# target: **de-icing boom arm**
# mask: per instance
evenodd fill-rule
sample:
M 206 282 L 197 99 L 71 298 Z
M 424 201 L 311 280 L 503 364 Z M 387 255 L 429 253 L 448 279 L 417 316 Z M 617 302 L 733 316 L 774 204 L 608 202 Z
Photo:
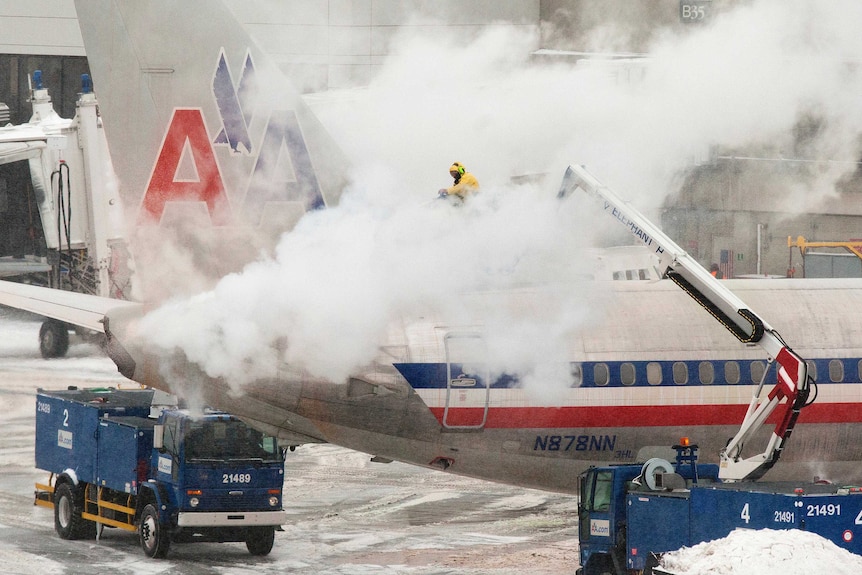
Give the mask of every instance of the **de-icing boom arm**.
M 757 480 L 777 462 L 786 441 L 790 436 L 799 412 L 807 401 L 809 389 L 806 363 L 786 345 L 779 335 L 741 300 L 639 212 L 602 184 L 582 166 L 570 166 L 566 172 L 558 195 L 562 198 L 570 195 L 578 188 L 602 202 L 604 211 L 623 225 L 641 242 L 658 256 L 662 274 L 673 281 L 700 304 L 743 343 L 757 343 L 769 356 L 769 363 L 778 362 L 778 382 L 762 402 L 760 398 L 763 380 L 755 391 L 740 429 L 721 453 L 720 477 L 728 481 Z M 780 420 L 776 425 L 764 452 L 743 460 L 741 454 L 744 443 L 762 426 L 769 415 L 783 402 Z

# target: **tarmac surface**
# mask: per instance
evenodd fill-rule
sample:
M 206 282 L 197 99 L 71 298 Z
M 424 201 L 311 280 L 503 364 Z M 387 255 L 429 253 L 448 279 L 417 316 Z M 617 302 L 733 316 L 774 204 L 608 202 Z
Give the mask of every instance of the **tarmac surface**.
M 0 572 L 17 575 L 130 574 L 241 575 L 253 573 L 336 574 L 484 574 L 488 575 L 573 573 L 578 565 L 576 498 L 464 478 L 397 463 L 371 463 L 369 456 L 331 445 L 302 446 L 287 455 L 284 492 L 288 521 L 277 535 L 273 552 L 265 557 L 250 556 L 242 543 L 173 545 L 167 559 L 151 560 L 142 553 L 135 533 L 106 528 L 98 541 L 65 541 L 55 535 L 51 510 L 33 505 L 34 482 L 47 480 L 47 473 L 34 469 L 35 394 L 37 388 L 62 389 L 70 385 L 86 387 L 131 385 L 95 345 L 73 344 L 66 358 L 44 361 L 38 351 L 39 318 L 0 308 L 0 467 Z

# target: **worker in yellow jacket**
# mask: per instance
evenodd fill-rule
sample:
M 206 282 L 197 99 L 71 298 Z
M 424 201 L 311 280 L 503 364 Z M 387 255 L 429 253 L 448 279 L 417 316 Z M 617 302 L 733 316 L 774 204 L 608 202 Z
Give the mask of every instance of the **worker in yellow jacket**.
M 465 167 L 460 162 L 454 162 L 449 169 L 450 174 L 454 180 L 454 184 L 450 187 L 439 190 L 439 196 L 442 197 L 454 196 L 463 201 L 468 194 L 476 193 L 479 189 L 479 183 L 475 176 L 469 172 L 467 172 Z

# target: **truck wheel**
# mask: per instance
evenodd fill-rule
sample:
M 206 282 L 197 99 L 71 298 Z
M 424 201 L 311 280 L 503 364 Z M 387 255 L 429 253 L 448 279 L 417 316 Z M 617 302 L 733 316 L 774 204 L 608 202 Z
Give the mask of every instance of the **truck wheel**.
M 170 540 L 160 523 L 157 509 L 153 504 L 149 504 L 144 507 L 141 517 L 139 529 L 139 535 L 142 548 L 144 552 L 148 557 L 155 558 L 164 558 L 168 553 L 170 546 Z
M 56 489 L 54 497 L 54 508 L 55 530 L 61 538 L 69 540 L 80 539 L 91 539 L 95 537 L 96 523 L 80 517 L 83 509 L 81 497 L 76 495 L 69 483 L 61 483 Z
M 584 568 L 584 575 L 615 575 L 616 571 L 614 567 L 612 559 L 609 555 L 603 554 L 595 554 L 590 557 L 587 564 Z
M 47 359 L 61 357 L 67 353 L 69 345 L 69 339 L 68 328 L 66 324 L 57 320 L 49 319 L 42 323 L 39 335 L 40 350 L 42 357 Z
M 252 555 L 262 556 L 270 553 L 274 544 L 274 539 L 275 527 L 257 527 L 255 528 L 250 528 L 246 542 L 248 550 Z

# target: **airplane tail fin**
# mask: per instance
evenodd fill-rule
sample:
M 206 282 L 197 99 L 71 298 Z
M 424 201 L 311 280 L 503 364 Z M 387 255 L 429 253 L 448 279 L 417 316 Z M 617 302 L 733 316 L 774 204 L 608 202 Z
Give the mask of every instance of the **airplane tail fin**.
M 219 259 L 229 252 L 241 251 L 246 237 L 268 235 L 270 243 L 308 211 L 336 203 L 347 181 L 345 157 L 291 83 L 265 52 L 259 48 L 227 6 L 219 0 L 76 0 L 76 9 L 123 202 L 136 212 L 127 217 L 139 228 L 154 224 L 216 229 L 215 236 L 232 242 L 227 246 L 198 242 L 195 249 L 212 252 L 205 257 L 200 253 L 184 260 Z M 234 270 L 220 268 L 216 276 Z

